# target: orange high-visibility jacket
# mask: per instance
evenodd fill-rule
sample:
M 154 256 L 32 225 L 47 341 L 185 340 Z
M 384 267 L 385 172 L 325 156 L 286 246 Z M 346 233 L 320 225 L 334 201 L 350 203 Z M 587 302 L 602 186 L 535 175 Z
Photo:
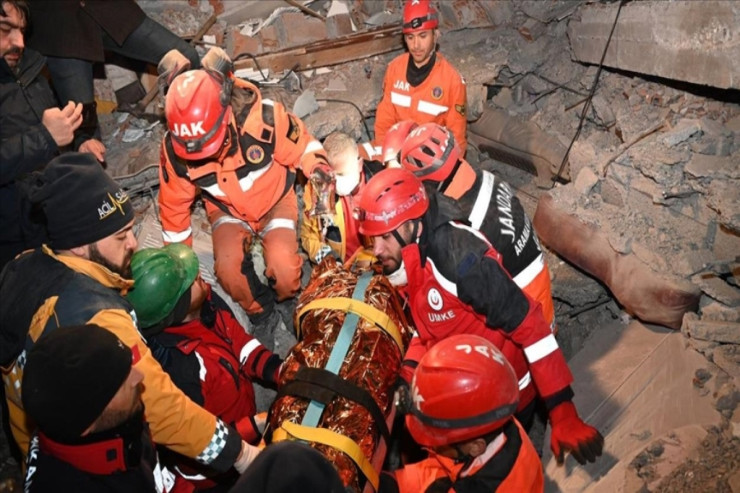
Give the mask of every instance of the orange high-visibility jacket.
M 407 66 L 410 61 L 410 55 L 406 53 L 392 60 L 388 66 L 384 79 L 383 96 L 376 110 L 375 131 L 375 143 L 381 146 L 387 132 L 393 124 L 403 120 L 413 120 L 420 124 L 433 122 L 446 127 L 452 131 L 464 154 L 467 145 L 466 132 L 467 125 L 466 116 L 466 88 L 464 80 L 457 71 L 438 51 L 434 66 L 425 80 L 418 86 L 412 88 L 406 77 Z
M 240 79 L 235 79 L 235 90 L 244 89 L 254 92 L 256 97 L 243 123 L 232 120 L 232 124 L 239 124 L 239 135 L 232 135 L 231 146 L 236 146 L 222 162 L 212 161 L 194 168 L 175 155 L 170 144 L 168 133 L 164 137 L 161 150 L 159 207 L 165 243 L 183 242 L 191 245 L 192 238 L 190 206 L 200 188 L 209 214 L 218 209 L 246 222 L 257 232 L 257 222 L 293 187 L 296 169 L 301 168 L 308 177 L 316 165 L 322 163 L 328 166 L 323 147 L 308 131 L 300 119 L 287 111 L 281 103 L 262 98 L 255 85 Z
M 432 453 L 427 459 L 407 466 L 394 472 L 393 476 L 398 486 L 399 493 L 423 493 L 434 483 L 440 479 L 449 478 L 449 482 L 463 481 L 467 478 L 474 478 L 490 487 L 490 492 L 509 493 L 538 493 L 544 491 L 544 482 L 541 461 L 528 437 L 517 421 L 512 417 L 512 423 L 504 428 L 504 432 L 491 442 L 483 455 L 472 462 L 468 468 L 463 471 L 464 464 L 456 463 L 453 459 Z M 450 488 L 450 492 L 457 491 Z

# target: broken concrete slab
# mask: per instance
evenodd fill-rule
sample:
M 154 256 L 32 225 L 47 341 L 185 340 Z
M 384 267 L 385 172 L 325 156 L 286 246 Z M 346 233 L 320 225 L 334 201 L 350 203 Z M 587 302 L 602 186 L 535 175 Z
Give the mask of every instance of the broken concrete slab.
M 688 119 L 683 119 L 673 128 L 665 132 L 660 136 L 659 141 L 665 145 L 671 147 L 675 146 L 687 140 L 694 135 L 702 130 L 702 126 L 700 120 Z
M 734 157 L 729 157 L 715 156 L 700 154 L 694 154 L 689 162 L 684 168 L 687 173 L 695 177 L 705 178 L 705 177 L 721 179 L 729 178 L 740 179 L 740 167 Z
M 682 437 L 680 443 L 687 455 L 699 442 L 697 433 L 703 426 L 720 424 L 721 417 L 715 409 L 712 396 L 708 393 L 702 394 L 692 383 L 696 370 L 706 367 L 707 362 L 701 355 L 685 347 L 682 334 L 635 322 L 623 328 L 618 325 L 600 327 L 593 334 L 585 346 L 569 363 L 574 374 L 579 376 L 572 386 L 575 393 L 574 401 L 583 419 L 601 431 L 605 438 L 604 455 L 593 464 L 578 466 L 573 459 L 567 459 L 564 467 L 558 467 L 548 447 L 543 454 L 547 484 L 546 491 L 591 492 L 602 491 L 619 492 L 638 491 L 642 485 L 628 470 L 630 462 L 650 443 L 645 439 L 665 437 L 672 433 Z M 680 409 L 682 412 L 666 412 L 667 409 Z M 694 430 L 685 434 L 682 430 Z
M 604 61 L 605 66 L 725 89 L 732 88 L 740 90 L 740 45 L 737 41 L 740 37 L 740 2 L 715 0 L 698 2 L 688 1 L 671 2 L 649 1 L 629 3 L 623 7 Z M 571 21 L 568 27 L 568 34 L 575 59 L 586 63 L 599 63 L 618 8 L 617 3 L 603 4 L 583 5 L 577 12 L 581 19 Z
M 740 323 L 732 322 L 701 319 L 694 313 L 685 314 L 682 328 L 682 332 L 689 337 L 706 341 L 710 341 L 722 343 L 740 344 Z

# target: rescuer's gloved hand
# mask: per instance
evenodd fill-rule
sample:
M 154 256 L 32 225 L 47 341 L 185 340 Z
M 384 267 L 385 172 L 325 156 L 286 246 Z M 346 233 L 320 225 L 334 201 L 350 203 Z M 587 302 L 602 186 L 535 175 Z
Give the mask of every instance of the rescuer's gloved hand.
M 335 183 L 334 172 L 330 166 L 325 163 L 321 162 L 316 164 L 313 169 L 309 178 L 312 183 L 321 184 Z
M 549 413 L 552 430 L 551 435 L 551 449 L 559 465 L 563 464 L 565 451 L 569 451 L 574 458 L 582 465 L 587 462 L 595 462 L 596 458 L 602 454 L 604 439 L 597 429 L 587 424 L 578 416 L 574 404 L 570 401 L 566 401 L 553 408 Z
M 190 61 L 180 52 L 176 49 L 172 49 L 164 55 L 157 66 L 157 72 L 159 76 L 159 82 L 161 88 L 164 94 L 176 76 L 190 69 L 191 65 Z

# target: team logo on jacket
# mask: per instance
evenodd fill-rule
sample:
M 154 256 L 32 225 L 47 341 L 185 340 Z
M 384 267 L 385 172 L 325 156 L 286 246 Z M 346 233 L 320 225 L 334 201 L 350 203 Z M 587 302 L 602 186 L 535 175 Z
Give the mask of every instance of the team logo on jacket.
M 433 310 L 438 311 L 442 310 L 443 304 L 443 300 L 440 292 L 436 288 L 432 288 L 428 291 L 427 300 L 429 305 Z
M 443 95 L 443 91 L 441 87 L 437 86 L 432 89 L 432 97 L 437 100 L 441 99 Z
M 253 164 L 258 164 L 262 162 L 265 154 L 263 148 L 257 144 L 251 146 L 247 149 L 246 156 L 248 161 Z

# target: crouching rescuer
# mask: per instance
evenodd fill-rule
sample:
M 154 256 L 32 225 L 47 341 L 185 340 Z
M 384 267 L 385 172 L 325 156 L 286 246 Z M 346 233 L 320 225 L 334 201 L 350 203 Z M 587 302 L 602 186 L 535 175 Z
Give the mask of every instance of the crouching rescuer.
M 294 296 L 300 287 L 301 258 L 298 254 L 297 225 L 297 200 L 293 186 L 298 168 L 314 181 L 331 180 L 331 171 L 320 142 L 310 135 L 300 119 L 287 111 L 282 104 L 262 97 L 257 87 L 233 76 L 231 63 L 223 50 L 213 49 L 202 60 L 203 69 L 187 71 L 172 78 L 173 68 L 160 65 L 160 72 L 172 79 L 166 97 L 165 110 L 168 128 L 162 144 L 161 154 L 159 206 L 164 242 L 192 244 L 191 213 L 190 208 L 199 191 L 203 198 L 211 227 L 216 277 L 228 294 L 245 309 L 255 327 L 254 334 L 261 338 L 262 327 L 273 327 L 279 323 L 277 312 L 273 311 L 274 303 Z M 264 272 L 257 272 L 250 252 L 255 241 L 261 242 L 265 266 Z
M 252 383 L 253 379 L 274 387 L 282 361 L 251 335 L 247 334 L 227 305 L 200 276 L 198 258 L 191 248 L 182 244 L 171 244 L 163 248 L 146 248 L 135 253 L 131 262 L 134 286 L 127 296 L 136 311 L 141 329 L 153 354 L 178 387 L 191 399 L 236 429 L 243 440 L 253 445 L 259 443 L 266 417 L 255 416 L 256 408 Z M 175 473 L 175 484 L 169 493 L 186 493 L 227 487 L 238 478 L 233 472 L 217 475 L 180 455 L 161 451 L 162 464 Z

